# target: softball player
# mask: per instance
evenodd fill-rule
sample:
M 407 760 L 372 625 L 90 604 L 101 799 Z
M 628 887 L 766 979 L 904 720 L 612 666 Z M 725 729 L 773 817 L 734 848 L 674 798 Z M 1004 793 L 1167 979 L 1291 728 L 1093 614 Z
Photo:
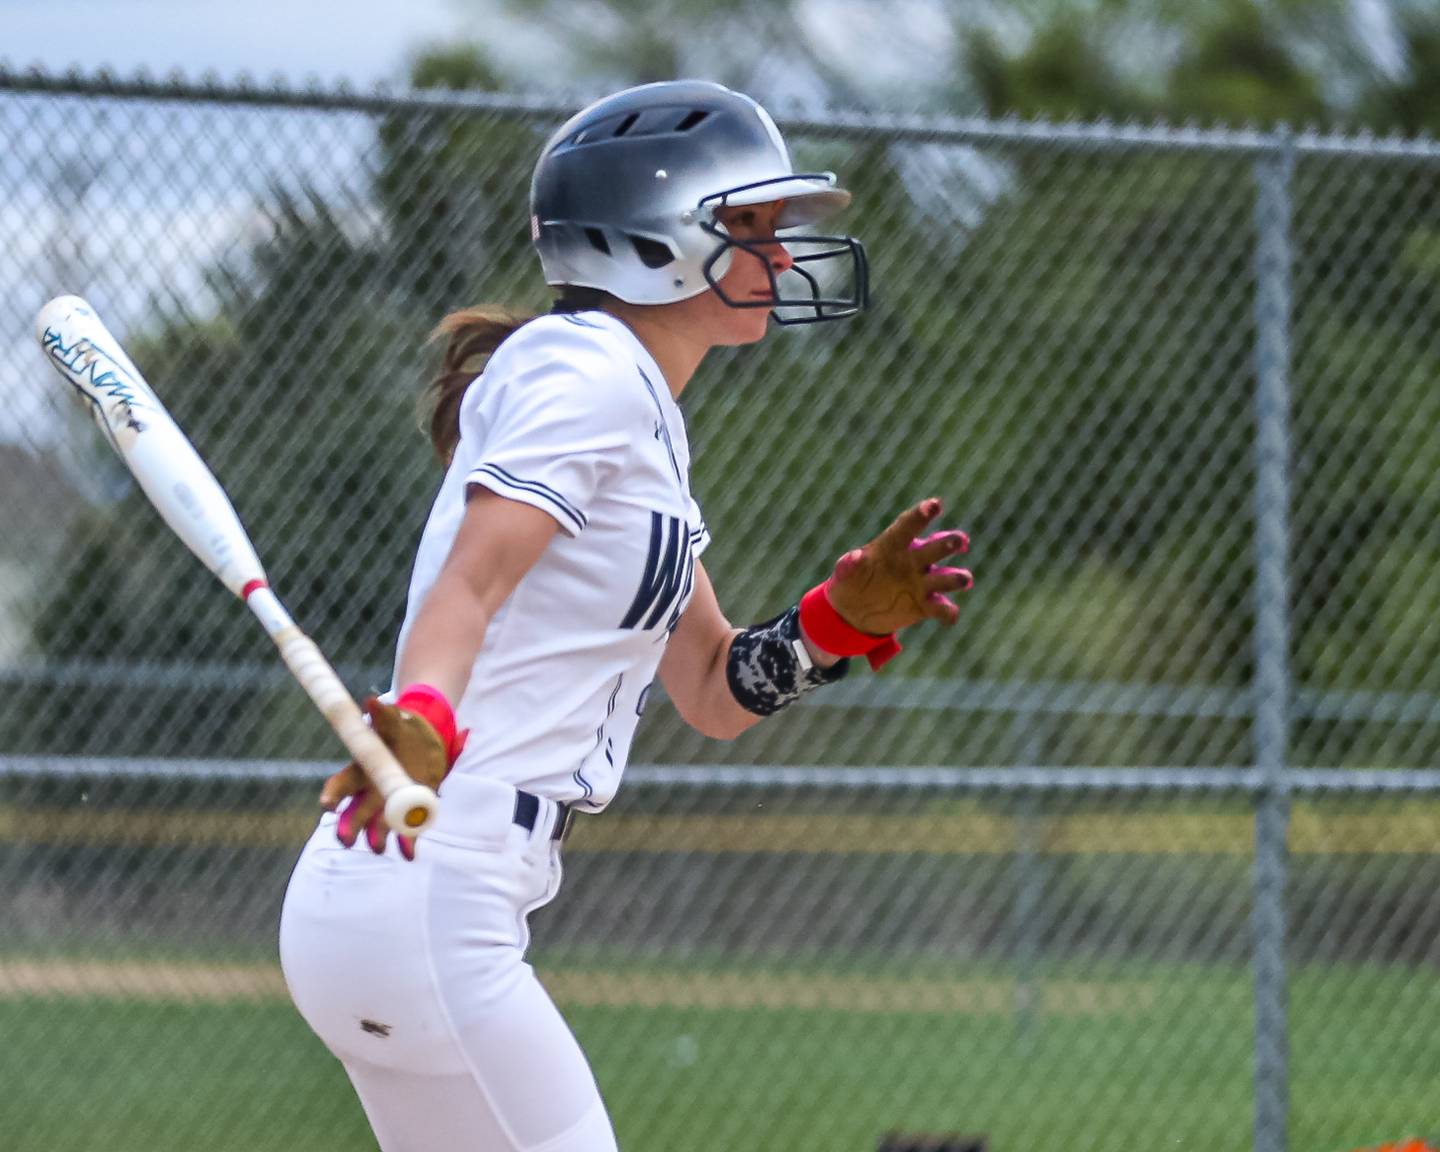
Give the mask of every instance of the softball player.
M 770 320 L 811 322 L 855 314 L 866 304 L 865 252 L 855 239 L 796 234 L 849 203 L 832 174 L 795 173 L 777 127 L 757 103 L 713 83 L 676 82 L 640 86 L 599 101 L 570 120 L 545 144 L 531 183 L 532 230 L 547 282 L 559 290 L 554 313 L 526 322 L 481 309 L 453 315 L 432 430 L 447 469 L 416 556 L 391 693 L 367 704 L 373 725 L 415 778 L 439 787 L 443 811 L 421 846 L 387 836 L 375 797 L 354 764 L 327 780 L 321 799 L 328 811 L 301 854 L 286 895 L 279 936 L 283 969 L 297 1008 L 346 1069 L 384 1152 L 605 1152 L 617 1146 L 593 1077 L 571 1033 L 525 960 L 528 914 L 555 897 L 561 874 L 560 848 L 574 812 L 600 812 L 616 793 L 651 680 L 657 675 L 685 720 L 704 734 L 726 739 L 845 673 L 848 656 L 864 655 L 877 667 L 900 650 L 894 633 L 927 617 L 953 624 L 959 610 L 946 594 L 970 587 L 969 572 L 940 565 L 968 545 L 962 532 L 923 533 L 942 511 L 936 498 L 909 509 L 869 545 L 844 554 L 830 578 L 772 621 L 737 630 L 724 617 L 700 559 L 710 537 L 690 487 L 687 433 L 676 399 L 709 348 L 758 341 Z M 837 266 L 852 291 L 828 296 L 823 285 Z

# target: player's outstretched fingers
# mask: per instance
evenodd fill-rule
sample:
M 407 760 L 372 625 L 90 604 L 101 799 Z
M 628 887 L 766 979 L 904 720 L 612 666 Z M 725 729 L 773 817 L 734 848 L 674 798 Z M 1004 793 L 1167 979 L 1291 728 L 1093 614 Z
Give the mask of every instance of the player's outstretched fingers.
M 948 567 L 932 567 L 922 577 L 923 586 L 927 594 L 954 592 L 968 592 L 973 586 L 973 575 L 968 569 Z
M 946 626 L 951 626 L 958 621 L 960 613 L 959 607 L 942 593 L 937 591 L 929 594 L 926 600 L 926 614 L 928 618 L 935 620 Z
M 941 499 L 932 497 L 922 501 L 904 512 L 877 538 L 877 543 L 890 547 L 898 546 L 907 549 L 911 542 L 923 532 L 926 527 L 944 511 Z
M 923 576 L 923 585 L 926 591 L 926 616 L 948 626 L 957 623 L 961 610 L 945 593 L 950 592 L 968 592 L 973 586 L 973 577 L 968 569 L 946 568 L 932 568 Z
M 909 546 L 912 557 L 920 566 L 925 567 L 935 564 L 949 556 L 966 553 L 969 548 L 969 537 L 962 531 L 957 530 L 937 533 L 927 537 L 915 539 Z

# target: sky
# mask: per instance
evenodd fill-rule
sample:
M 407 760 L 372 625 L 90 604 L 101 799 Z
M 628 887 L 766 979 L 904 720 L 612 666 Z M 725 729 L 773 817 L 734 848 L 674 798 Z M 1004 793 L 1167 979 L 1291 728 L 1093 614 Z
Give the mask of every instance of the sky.
M 88 71 L 103 64 L 123 74 L 143 66 L 162 73 L 178 68 L 192 77 L 211 69 L 228 79 L 246 71 L 261 81 L 279 73 L 295 84 L 311 76 L 330 83 L 345 79 L 360 87 L 403 80 L 408 55 L 424 42 L 465 34 L 485 5 L 458 0 L 244 0 L 222 3 L 193 0 L 0 0 L 0 58 L 15 66 L 43 65 L 47 70 L 64 70 L 77 64 Z
M 501 0 L 195 0 L 0 0 L 0 61 L 23 68 L 38 64 L 50 71 L 107 67 L 125 76 L 141 67 L 163 75 L 177 69 L 192 79 L 211 69 L 227 80 L 244 73 L 262 82 L 280 75 L 292 86 L 314 78 L 328 85 L 343 80 L 362 90 L 381 82 L 404 84 L 410 60 L 419 48 L 448 40 L 480 40 L 532 88 L 562 90 L 572 86 L 564 52 L 540 27 L 515 18 Z M 797 9 L 803 29 L 836 64 L 865 78 L 865 90 L 877 97 L 904 100 L 919 74 L 935 74 L 947 58 L 951 31 L 947 0 L 802 0 Z M 772 97 L 803 101 L 817 95 L 782 66 L 775 69 Z M 967 0 L 977 12 L 994 6 L 990 0 Z M 705 44 L 693 44 L 697 62 L 708 58 Z M 602 31 L 593 10 L 576 12 Z

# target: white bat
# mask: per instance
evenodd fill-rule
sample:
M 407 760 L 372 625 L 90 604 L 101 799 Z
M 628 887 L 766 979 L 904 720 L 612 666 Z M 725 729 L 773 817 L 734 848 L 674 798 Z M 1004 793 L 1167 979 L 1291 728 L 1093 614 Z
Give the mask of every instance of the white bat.
M 87 301 L 71 295 L 54 298 L 41 308 L 36 319 L 36 336 L 50 364 L 73 386 L 165 522 L 228 589 L 244 601 L 274 641 L 284 661 L 385 800 L 386 824 L 397 832 L 413 837 L 432 824 L 439 808 L 435 792 L 411 779 L 382 740 L 371 730 L 360 709 L 313 641 L 300 631 L 268 584 L 261 562 L 225 491 Z

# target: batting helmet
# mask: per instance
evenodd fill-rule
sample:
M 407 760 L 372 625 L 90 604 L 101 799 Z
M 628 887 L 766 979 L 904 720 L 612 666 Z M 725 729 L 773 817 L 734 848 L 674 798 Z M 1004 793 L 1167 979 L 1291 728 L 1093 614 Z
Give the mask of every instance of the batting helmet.
M 774 307 L 781 323 L 805 323 L 853 315 L 868 303 L 867 267 L 863 245 L 849 236 L 801 235 L 794 232 L 843 209 L 852 198 L 831 173 L 796 173 L 775 122 L 756 101 L 717 84 L 691 80 L 646 84 L 600 99 L 567 121 L 544 145 L 531 184 L 532 233 L 548 284 L 597 288 L 634 305 L 683 301 L 712 287 L 732 307 Z M 784 201 L 777 223 L 795 265 L 777 281 L 771 270 L 774 301 L 728 299 L 719 285 L 738 247 L 752 252 L 770 266 L 762 248 L 731 237 L 717 218 L 717 208 Z M 827 296 L 815 265 L 837 262 L 845 292 Z

